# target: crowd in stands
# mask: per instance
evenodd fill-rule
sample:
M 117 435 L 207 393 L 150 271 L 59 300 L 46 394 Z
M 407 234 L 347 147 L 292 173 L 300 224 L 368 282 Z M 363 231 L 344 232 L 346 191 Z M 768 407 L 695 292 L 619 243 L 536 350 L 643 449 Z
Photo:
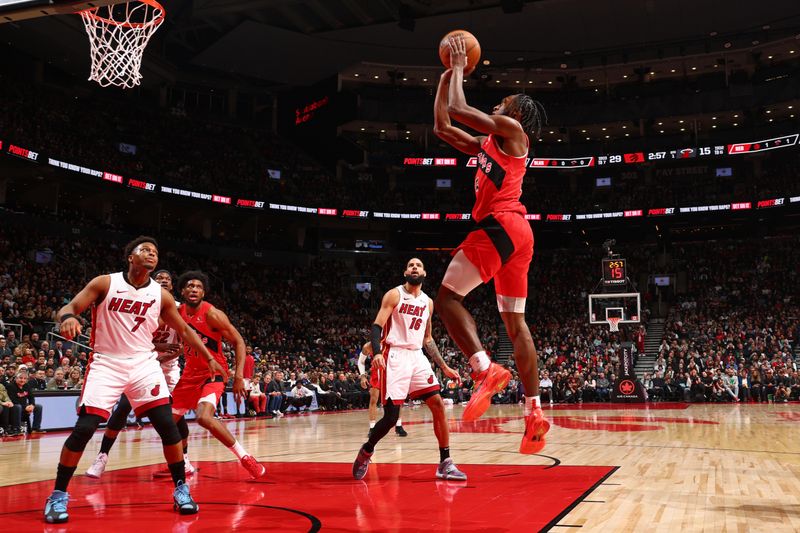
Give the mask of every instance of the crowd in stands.
M 225 311 L 246 340 L 254 393 L 248 405 L 220 406 L 220 416 L 251 414 L 280 417 L 288 410 L 308 411 L 312 406 L 325 410 L 366 407 L 370 385 L 357 369 L 358 350 L 367 338 L 376 303 L 386 290 L 401 283 L 406 257 L 384 255 L 343 259 L 319 257 L 306 266 L 274 266 L 175 253 L 163 244 L 159 264 L 177 274 L 190 268 L 201 268 L 212 277 L 207 299 Z M 688 272 L 688 284 L 670 311 L 658 361 L 644 383 L 652 400 L 731 401 L 786 401 L 800 398 L 800 382 L 793 352 L 800 327 L 795 266 L 800 259 L 797 236 L 769 239 L 672 244 L 671 263 L 675 271 Z M 121 249 L 129 235 L 112 244 L 87 237 L 72 242 L 9 222 L 0 229 L 0 334 L 0 425 L 9 433 L 39 430 L 42 413 L 34 398 L 51 391 L 80 390 L 88 359 L 88 347 L 51 337 L 57 310 L 96 274 L 122 269 Z M 531 269 L 527 316 L 539 355 L 542 393 L 544 402 L 606 401 L 619 370 L 621 341 L 631 340 L 632 331 L 611 334 L 606 327 L 586 324 L 586 297 L 596 283 L 599 253 L 588 250 L 551 249 L 538 253 Z M 468 364 L 435 317 L 433 333 L 448 364 L 462 374 L 461 382 L 439 376 L 444 396 L 456 403 L 468 401 L 472 387 Z M 465 300 L 479 326 L 480 337 L 490 353 L 495 352 L 501 333 L 492 285 L 478 289 Z M 442 252 L 423 254 L 428 279 L 423 289 L 433 297 L 450 257 Z M 495 397 L 497 403 L 518 403 L 524 393 L 512 359 L 509 364 L 515 375 L 507 390 Z M 639 250 L 629 268 L 646 271 L 655 260 L 656 250 Z M 367 299 L 353 287 L 360 275 L 373 280 L 373 295 Z M 44 248 L 52 252 L 48 261 L 33 252 Z M 643 323 L 647 325 L 647 302 L 643 303 Z M 235 355 L 226 348 L 231 366 Z
M 444 174 L 433 169 L 403 166 L 401 157 L 386 161 L 371 153 L 375 163 L 334 172 L 317 164 L 305 151 L 262 129 L 185 114 L 178 115 L 132 98 L 122 101 L 96 95 L 72 96 L 57 88 L 5 80 L 0 87 L 0 138 L 58 159 L 156 183 L 203 192 L 305 206 L 384 211 L 389 204 L 399 211 L 469 211 L 473 202 L 472 177 L 474 170 L 460 165 Z M 602 175 L 612 176 L 611 187 L 596 187 L 597 172 L 577 173 L 574 180 L 552 172 L 534 171 L 527 174 L 522 201 L 532 213 L 586 213 L 750 201 L 800 194 L 800 185 L 794 177 L 800 161 L 796 153 L 786 154 L 779 150 L 757 169 L 750 161 L 699 158 L 668 166 L 678 169 L 672 174 L 660 174 L 660 168 L 610 166 Z M 451 190 L 435 189 L 436 178 L 453 178 Z M 717 176 L 717 167 L 731 166 L 732 176 Z M 335 199 L 336 205 L 319 205 L 321 198 Z M 455 155 L 436 147 L 439 156 Z M 682 174 L 682 168 L 691 164 L 693 172 Z
M 5 79 L 0 86 L 0 138 L 65 161 L 186 189 L 317 207 L 321 198 L 336 198 L 335 207 L 405 211 L 469 212 L 473 199 L 472 170 L 458 166 L 450 190 L 435 190 L 436 170 L 402 166 L 399 158 L 372 153 L 372 165 L 344 168 L 337 174 L 320 166 L 301 149 L 261 128 L 163 110 L 132 98 L 123 101 L 88 93 L 76 96 L 59 89 Z M 164 247 L 160 264 L 175 273 L 198 267 L 211 275 L 210 301 L 224 309 L 246 340 L 253 388 L 247 405 L 219 405 L 219 416 L 251 414 L 280 417 L 287 411 L 330 410 L 366 407 L 370 386 L 355 364 L 382 293 L 402 281 L 404 257 L 385 255 L 351 259 L 314 258 L 310 265 L 281 267 L 171 252 Z M 800 400 L 800 376 L 795 360 L 800 332 L 797 265 L 800 261 L 798 237 L 674 244 L 667 267 L 687 274 L 688 284 L 671 305 L 658 359 L 643 381 L 650 399 L 676 401 L 759 402 Z M 48 336 L 55 324 L 56 312 L 95 274 L 122 269 L 121 248 L 131 235 L 121 235 L 116 243 L 85 236 L 71 241 L 21 225 L 0 226 L 0 435 L 40 431 L 43 410 L 36 396 L 81 389 L 89 357 L 89 347 Z M 530 212 L 591 212 L 743 201 L 800 195 L 800 155 L 780 149 L 759 160 L 697 159 L 684 164 L 692 171 L 664 174 L 661 167 L 610 168 L 611 188 L 595 187 L 596 172 L 565 179 L 564 174 L 528 172 L 522 198 Z M 621 343 L 632 338 L 633 330 L 617 333 L 586 323 L 586 294 L 596 285 L 599 254 L 590 250 L 558 249 L 537 253 L 531 272 L 527 316 L 540 359 L 540 386 L 545 403 L 607 401 L 619 371 Z M 468 364 L 436 317 L 433 332 L 447 363 L 461 373 L 461 381 L 439 377 L 444 397 L 455 403 L 467 402 L 473 389 Z M 488 352 L 495 353 L 502 333 L 491 285 L 477 290 L 466 300 Z M 446 254 L 424 253 L 429 282 L 423 289 L 433 297 L 449 259 Z M 518 403 L 525 393 L 512 361 L 513 378 L 506 390 L 493 399 L 498 403 Z M 654 249 L 631 255 L 632 271 L 653 273 Z M 372 279 L 372 294 L 367 298 L 353 287 L 356 277 Z M 161 233 L 176 239 L 166 213 Z M 61 216 L 86 219 L 62 206 Z M 649 309 L 645 300 L 642 319 L 646 329 Z M 732 177 L 715 171 L 730 164 Z M 230 365 L 235 356 L 226 346 Z
M 798 278 L 796 266 L 800 260 L 797 237 L 760 240 L 686 244 L 675 248 L 675 260 L 685 265 L 689 276 L 689 289 L 671 309 L 665 334 L 653 372 L 646 379 L 651 395 L 668 400 L 714 401 L 727 402 L 750 401 L 758 402 L 800 400 L 800 377 L 795 359 L 800 333 L 800 301 L 797 290 Z

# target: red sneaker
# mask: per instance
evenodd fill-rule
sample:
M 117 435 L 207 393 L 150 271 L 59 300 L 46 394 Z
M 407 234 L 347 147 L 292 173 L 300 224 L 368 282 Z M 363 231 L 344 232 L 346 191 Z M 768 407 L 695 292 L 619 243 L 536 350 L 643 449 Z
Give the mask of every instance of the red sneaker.
M 528 417 L 525 418 L 525 431 L 520 445 L 519 452 L 523 454 L 535 454 L 540 452 L 545 447 L 545 434 L 550 430 L 550 424 L 545 418 L 541 408 L 537 406 Z
M 261 464 L 257 460 L 251 456 L 247 455 L 247 456 L 242 457 L 240 461 L 242 466 L 246 469 L 253 479 L 258 479 L 266 474 L 266 468 Z
M 506 369 L 500 365 L 492 362 L 488 369 L 474 378 L 476 391 L 472 396 L 467 405 L 462 415 L 462 421 L 473 421 L 477 419 L 485 413 L 491 403 L 491 399 L 495 394 L 504 390 L 508 383 L 511 377 L 511 373 Z

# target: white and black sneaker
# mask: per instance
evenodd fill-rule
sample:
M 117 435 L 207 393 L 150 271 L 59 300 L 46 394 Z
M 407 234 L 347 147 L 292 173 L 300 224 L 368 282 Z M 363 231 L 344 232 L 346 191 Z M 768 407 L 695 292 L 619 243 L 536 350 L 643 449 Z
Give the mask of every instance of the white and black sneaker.
M 108 455 L 105 453 L 99 453 L 93 462 L 91 466 L 87 469 L 86 474 L 89 477 L 97 479 L 101 478 L 104 472 L 108 459 Z
M 448 458 L 441 462 L 436 471 L 436 477 L 440 479 L 449 480 L 456 480 L 463 481 L 467 480 L 467 476 L 464 472 L 460 471 L 451 458 Z

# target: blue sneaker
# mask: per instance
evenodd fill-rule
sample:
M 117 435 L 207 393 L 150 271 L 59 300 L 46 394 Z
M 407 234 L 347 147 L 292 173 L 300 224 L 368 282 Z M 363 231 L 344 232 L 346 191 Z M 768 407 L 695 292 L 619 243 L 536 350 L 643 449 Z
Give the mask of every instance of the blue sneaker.
M 192 498 L 188 486 L 183 481 L 179 481 L 177 486 L 175 487 L 173 495 L 174 503 L 174 509 L 183 515 L 194 514 L 199 511 L 199 506 Z
M 352 471 L 354 479 L 361 480 L 366 476 L 373 453 L 368 453 L 362 446 L 353 464 Z
M 67 510 L 69 498 L 68 493 L 58 490 L 54 490 L 46 502 L 44 513 L 46 522 L 51 523 L 62 523 L 67 522 L 69 516 Z

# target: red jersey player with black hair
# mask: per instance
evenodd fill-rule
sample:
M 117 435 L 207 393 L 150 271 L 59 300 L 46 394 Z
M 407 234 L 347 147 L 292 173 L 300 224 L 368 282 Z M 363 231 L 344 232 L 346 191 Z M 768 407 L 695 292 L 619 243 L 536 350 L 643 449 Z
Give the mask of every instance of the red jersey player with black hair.
M 225 376 L 219 375 L 209 378 L 207 369 L 204 373 L 196 353 L 191 347 L 185 346 L 185 366 L 181 377 L 173 392 L 172 416 L 177 422 L 188 410 L 195 410 L 199 425 L 207 430 L 234 453 L 253 478 L 259 478 L 265 474 L 266 468 L 254 459 L 231 434 L 225 426 L 214 418 L 215 408 L 225 390 Z M 237 403 L 246 396 L 243 375 L 246 347 L 242 336 L 230 322 L 225 313 L 203 299 L 210 282 L 204 273 L 197 271 L 188 271 L 179 276 L 178 285 L 183 301 L 179 313 L 189 327 L 196 331 L 208 350 L 221 366 L 228 366 L 222 349 L 223 338 L 235 344 L 236 363 L 233 390 Z
M 451 66 L 441 77 L 434 104 L 434 134 L 454 147 L 477 158 L 478 166 L 475 179 L 476 201 L 471 215 L 477 226 L 458 247 L 443 279 L 436 301 L 436 307 L 450 335 L 465 355 L 469 356 L 476 388 L 462 416 L 465 421 L 475 420 L 486 411 L 494 394 L 505 389 L 511 376 L 508 370 L 490 360 L 481 344 L 474 320 L 462 304 L 463 298 L 477 286 L 494 278 L 499 312 L 514 346 L 514 357 L 526 392 L 525 405 L 526 427 L 520 448 L 521 453 L 537 453 L 543 449 L 549 425 L 541 411 L 538 387 L 538 358 L 524 314 L 528 287 L 528 269 L 533 256 L 533 233 L 525 217 L 526 209 L 520 201 L 531 135 L 539 136 L 544 112 L 541 104 L 524 94 L 509 95 L 489 115 L 467 104 L 463 88 L 466 54 L 463 36 L 449 39 Z M 451 118 L 487 136 L 476 137 L 452 125 Z

